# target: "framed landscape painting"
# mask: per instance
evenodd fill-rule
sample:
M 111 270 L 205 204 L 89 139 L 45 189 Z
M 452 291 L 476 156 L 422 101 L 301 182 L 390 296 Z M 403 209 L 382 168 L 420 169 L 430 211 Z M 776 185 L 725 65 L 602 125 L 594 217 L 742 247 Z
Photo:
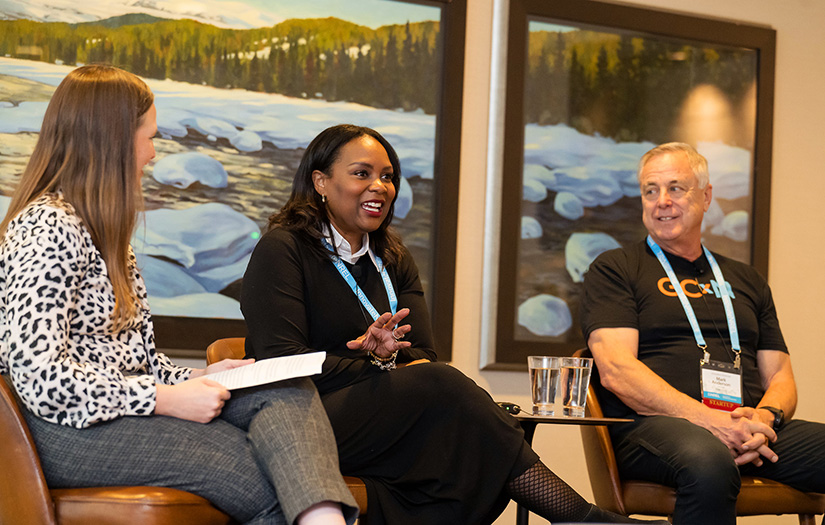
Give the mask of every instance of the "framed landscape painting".
M 146 207 L 131 243 L 147 285 L 159 348 L 202 350 L 216 338 L 246 335 L 238 301 L 242 277 L 252 250 L 266 227 L 268 217 L 280 209 L 290 194 L 292 178 L 305 147 L 316 134 L 333 124 L 352 123 L 378 129 L 399 153 L 403 174 L 394 223 L 420 268 L 442 358 L 449 358 L 452 324 L 456 210 L 465 12 L 465 1 L 346 0 L 213 0 L 196 4 L 174 0 L 151 2 L 92 0 L 79 4 L 69 0 L 16 0 L 0 3 L 0 215 L 5 209 L 34 146 L 48 100 L 63 77 L 77 65 L 99 62 L 114 64 L 141 76 L 155 93 L 158 116 L 157 157 L 142 179 Z
M 501 212 L 495 356 L 486 368 L 524 369 L 527 355 L 568 355 L 585 345 L 579 327 L 579 302 L 582 278 L 592 261 L 604 251 L 642 241 L 646 234 L 642 223 L 637 168 L 640 157 L 657 144 L 673 141 L 689 142 L 708 159 L 714 200 L 703 224 L 703 243 L 711 250 L 767 270 L 775 32 L 768 28 L 586 0 L 511 0 L 509 14 Z

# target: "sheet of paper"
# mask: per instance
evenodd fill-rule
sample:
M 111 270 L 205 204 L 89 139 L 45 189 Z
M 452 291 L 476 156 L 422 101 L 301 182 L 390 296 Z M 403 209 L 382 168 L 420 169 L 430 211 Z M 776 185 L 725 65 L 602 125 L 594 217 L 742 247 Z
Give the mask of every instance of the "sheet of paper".
M 308 376 L 320 373 L 325 359 L 326 352 L 313 352 L 315 353 L 302 354 L 261 360 L 249 365 L 210 374 L 204 376 L 223 385 L 227 389 L 232 390 L 274 382 L 292 378 Z

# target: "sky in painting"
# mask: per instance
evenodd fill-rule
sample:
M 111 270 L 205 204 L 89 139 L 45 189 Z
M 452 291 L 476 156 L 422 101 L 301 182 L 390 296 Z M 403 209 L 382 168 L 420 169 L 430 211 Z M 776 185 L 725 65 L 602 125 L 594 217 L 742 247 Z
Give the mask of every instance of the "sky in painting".
M 316 0 L 301 2 L 293 0 L 246 0 L 244 3 L 271 14 L 279 18 L 316 18 L 322 13 L 326 16 L 332 16 L 374 28 L 384 25 L 433 20 L 437 20 L 439 16 L 439 10 L 434 7 L 390 0 Z
M 396 0 L 183 0 L 87 0 L 82 3 L 72 0 L 0 0 L 0 20 L 28 19 L 44 22 L 60 22 L 75 23 L 90 22 L 130 13 L 142 13 L 163 18 L 179 19 L 187 18 L 222 27 L 245 29 L 270 26 L 291 18 L 306 18 L 335 17 L 373 28 L 385 25 L 440 19 L 440 8 Z
M 580 29 L 577 27 L 569 26 L 537 21 L 529 21 L 529 31 L 532 32 L 544 31 L 549 32 L 566 32 Z

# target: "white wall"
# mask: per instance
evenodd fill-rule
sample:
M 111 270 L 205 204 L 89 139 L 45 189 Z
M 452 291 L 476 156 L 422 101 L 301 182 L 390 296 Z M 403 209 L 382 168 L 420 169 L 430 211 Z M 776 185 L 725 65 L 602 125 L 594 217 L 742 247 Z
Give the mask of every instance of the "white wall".
M 825 2 L 819 0 L 638 0 L 628 3 L 772 26 L 777 32 L 777 49 L 769 276 L 784 333 L 792 353 L 800 396 L 797 416 L 825 422 L 825 388 L 821 379 L 820 354 L 823 350 L 816 326 L 824 321 L 822 299 L 825 294 L 825 244 L 823 198 L 825 194 L 825 179 L 821 162 L 825 146 L 825 30 Z M 497 400 L 512 400 L 525 406 L 529 404 L 526 373 L 480 372 L 482 275 L 485 186 L 488 114 L 490 90 L 491 37 L 494 19 L 494 0 L 468 0 L 468 13 L 459 212 L 455 319 L 454 324 L 454 364 L 490 391 Z M 542 426 L 536 434 L 536 447 L 544 461 L 581 493 L 592 500 L 577 428 Z M 739 519 L 742 525 L 772 525 L 798 523 L 792 516 Z M 513 504 L 496 524 L 515 523 Z M 533 516 L 532 523 L 543 521 Z

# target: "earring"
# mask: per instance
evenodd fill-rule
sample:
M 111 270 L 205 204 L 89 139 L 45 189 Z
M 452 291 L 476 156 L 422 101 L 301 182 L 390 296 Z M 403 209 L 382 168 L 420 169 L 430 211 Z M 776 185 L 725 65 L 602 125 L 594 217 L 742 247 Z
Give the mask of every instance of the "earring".
M 322 194 L 322 203 L 326 203 L 326 195 Z

